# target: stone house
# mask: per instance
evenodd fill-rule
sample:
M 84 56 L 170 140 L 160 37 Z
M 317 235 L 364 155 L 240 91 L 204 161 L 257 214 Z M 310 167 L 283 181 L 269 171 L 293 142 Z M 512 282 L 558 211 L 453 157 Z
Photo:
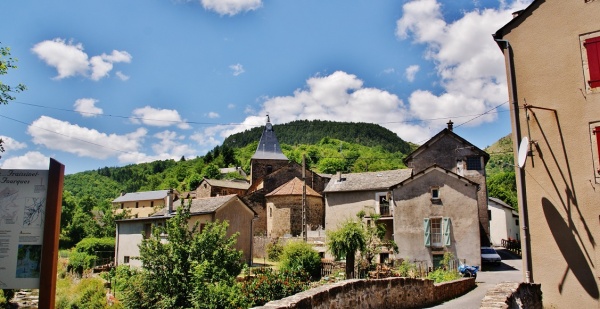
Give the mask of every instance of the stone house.
M 571 1 L 549 0 L 534 0 L 527 8 L 513 14 L 514 18 L 495 33 L 494 38 L 504 56 L 511 116 L 513 148 L 522 160 L 515 160 L 524 269 L 524 281 L 542 284 L 544 308 L 595 308 L 600 306 L 600 247 L 598 243 L 600 232 L 598 199 L 600 198 L 600 58 L 600 1 L 587 0 Z
M 479 184 L 455 173 L 444 169 L 436 165 L 420 171 L 403 180 L 391 188 L 395 210 L 393 214 L 393 237 L 399 248 L 396 258 L 408 260 L 425 261 L 430 265 L 437 267 L 446 252 L 452 253 L 455 257 L 469 265 L 481 265 L 480 252 L 480 243 L 477 194 L 479 189 Z
M 239 180 L 227 180 L 207 179 L 203 179 L 196 189 L 196 194 L 194 195 L 198 198 L 201 198 L 235 194 L 241 197 L 245 196 L 248 189 L 250 185 L 247 181 Z
M 489 222 L 487 209 L 488 201 L 486 181 L 485 167 L 489 159 L 489 154 L 475 146 L 455 133 L 453 131 L 453 123 L 450 121 L 447 128 L 441 131 L 410 154 L 404 160 L 406 166 L 413 169 L 414 174 L 419 173 L 435 164 L 442 169 L 450 171 L 480 185 L 477 193 L 478 207 L 478 213 L 480 228 L 480 242 L 481 246 L 489 246 Z
M 265 195 L 266 199 L 267 217 L 267 236 L 272 237 L 281 237 L 285 235 L 298 236 L 302 236 L 303 229 L 302 225 L 303 221 L 303 205 L 302 196 L 305 195 L 306 218 L 307 230 L 315 230 L 324 226 L 324 208 L 322 196 L 310 187 L 306 186 L 305 193 L 303 193 L 304 182 L 296 177 L 286 183 Z
M 255 214 L 236 194 L 224 196 L 201 198 L 191 200 L 189 227 L 193 227 L 197 222 L 201 231 L 206 223 L 218 221 L 228 221 L 227 238 L 238 232 L 236 249 L 243 251 L 244 261 L 250 264 L 252 253 L 252 226 Z M 150 237 L 152 227 L 162 225 L 173 216 L 177 208 L 189 201 L 179 200 L 148 217 L 117 220 L 116 234 L 115 265 L 126 264 L 136 267 L 141 267 L 141 261 L 136 257 L 139 257 L 139 246 L 143 239 Z
M 115 214 L 118 214 L 128 209 L 132 217 L 136 218 L 139 217 L 147 217 L 169 204 L 169 199 L 176 201 L 179 197 L 179 193 L 175 190 L 157 190 L 155 191 L 149 191 L 129 193 L 124 193 L 112 201 L 112 203 Z
M 495 246 L 500 246 L 503 240 L 513 239 L 518 240 L 520 239 L 519 223 L 518 213 L 510 206 L 499 199 L 493 197 L 489 197 L 488 216 L 490 219 L 490 236 L 491 244 Z

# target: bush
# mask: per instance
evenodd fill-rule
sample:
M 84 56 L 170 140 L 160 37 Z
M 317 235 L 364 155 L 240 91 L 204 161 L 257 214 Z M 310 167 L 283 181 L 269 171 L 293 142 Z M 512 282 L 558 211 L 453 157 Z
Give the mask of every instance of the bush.
M 69 257 L 69 263 L 67 269 L 68 270 L 76 273 L 82 275 L 84 270 L 92 268 L 96 259 L 96 257 L 83 252 L 72 251 Z
M 407 260 L 403 260 L 401 264 L 398 267 L 397 271 L 399 276 L 404 277 L 416 278 L 416 265 L 412 263 L 411 263 Z
M 257 306 L 261 306 L 270 301 L 279 299 L 290 296 L 303 291 L 309 287 L 309 275 L 301 270 L 282 270 L 278 272 L 270 268 L 262 268 L 253 271 L 255 276 L 242 283 L 241 291 L 247 301 L 252 307 Z
M 267 244 L 267 256 L 270 261 L 272 261 L 276 262 L 280 260 L 280 257 L 284 247 L 278 242 L 274 242 L 276 243 L 271 243 Z
M 8 308 L 10 300 L 14 297 L 15 293 L 15 290 L 11 289 L 0 289 L 0 308 Z
M 434 271 L 429 273 L 427 277 L 429 279 L 434 280 L 435 283 L 439 283 L 443 282 L 456 280 L 462 278 L 461 274 L 457 271 L 453 270 L 444 270 L 443 268 L 439 268 Z
M 280 269 L 295 271 L 301 270 L 309 274 L 314 278 L 320 278 L 321 259 L 317 251 L 312 248 L 312 246 L 302 241 L 292 241 L 287 243 L 284 247 L 280 257 Z
M 71 286 L 69 290 L 64 293 L 57 293 L 58 297 L 57 298 L 55 307 L 61 309 L 98 309 L 109 308 L 109 306 L 106 299 L 106 294 L 102 280 L 95 278 L 84 278 L 74 286 Z M 113 305 L 111 308 L 115 308 Z
M 78 243 L 69 255 L 68 271 L 73 271 L 81 275 L 85 269 L 89 269 L 93 267 L 98 258 L 111 258 L 114 253 L 115 242 L 114 238 L 107 237 L 105 238 L 85 238 Z

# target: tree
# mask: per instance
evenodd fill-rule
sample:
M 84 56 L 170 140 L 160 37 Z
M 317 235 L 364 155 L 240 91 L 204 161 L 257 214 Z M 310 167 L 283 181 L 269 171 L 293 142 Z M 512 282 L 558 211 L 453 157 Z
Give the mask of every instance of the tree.
M 6 47 L 0 46 L 0 75 L 4 75 L 8 74 L 8 69 L 17 69 L 16 62 L 19 60 L 11 57 L 10 47 Z M 26 90 L 26 86 L 22 84 L 18 84 L 17 86 L 13 86 L 5 84 L 0 81 L 0 104 L 8 104 L 9 101 L 15 100 L 13 94 L 21 92 Z M 3 146 L 3 141 L 0 137 L 0 152 L 4 152 L 5 150 Z
M 346 278 L 349 279 L 354 278 L 354 272 L 355 256 L 358 251 L 364 251 L 366 248 L 366 234 L 362 222 L 356 219 L 348 219 L 339 229 L 327 232 L 328 239 L 327 244 L 330 251 L 337 259 L 346 258 Z
M 200 305 L 202 299 L 221 303 L 226 299 L 231 299 L 240 287 L 233 282 L 243 267 L 242 252 L 235 249 L 237 233 L 227 239 L 226 234 L 228 222 L 221 222 L 208 223 L 200 234 L 196 223 L 191 229 L 189 225 L 190 213 L 190 204 L 177 209 L 176 215 L 167 221 L 165 227 L 158 227 L 153 229 L 151 237 L 142 241 L 140 245 L 140 258 L 143 264 L 142 271 L 131 279 L 131 289 L 126 294 L 125 304 L 129 307 L 156 308 L 189 308 Z M 201 307 L 211 307 L 211 303 L 204 303 Z M 166 241 L 162 238 L 166 235 Z
M 375 256 L 382 252 L 382 248 L 386 247 L 397 253 L 398 248 L 396 244 L 393 240 L 384 240 L 386 233 L 386 229 L 385 224 L 377 223 L 381 216 L 382 215 L 371 213 L 370 218 L 366 223 L 363 219 L 364 219 L 366 215 L 364 211 L 360 211 L 357 216 L 362 224 L 365 232 L 365 249 L 361 251 L 362 255 L 370 266 Z
M 205 166 L 202 172 L 203 176 L 208 179 L 219 179 L 221 178 L 221 174 L 219 169 L 217 165 L 213 164 L 208 164 L 210 165 Z

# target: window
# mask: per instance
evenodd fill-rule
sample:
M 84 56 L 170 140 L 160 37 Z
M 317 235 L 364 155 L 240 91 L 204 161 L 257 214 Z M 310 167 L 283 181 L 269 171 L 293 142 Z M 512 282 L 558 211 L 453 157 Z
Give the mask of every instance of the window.
M 154 201 L 151 201 L 150 203 L 150 207 L 154 207 Z
M 393 215 L 391 210 L 390 203 L 390 198 L 388 194 L 388 192 L 383 192 L 379 193 L 376 193 L 376 213 L 380 214 L 383 217 L 388 217 Z
M 600 37 L 592 37 L 584 40 L 583 45 L 586 51 L 585 56 L 587 56 L 587 62 L 588 72 L 589 76 L 587 80 L 587 85 L 590 88 L 596 88 L 600 86 Z
M 136 202 L 135 207 L 136 208 L 140 207 L 139 206 L 139 202 Z
M 591 173 L 592 173 L 596 183 L 600 183 L 600 121 L 589 122 L 590 143 L 592 156 L 592 161 L 590 165 L 592 168 Z
M 272 165 L 267 165 L 266 168 L 266 174 L 270 174 L 272 171 L 273 170 Z
M 150 238 L 152 229 L 152 227 L 151 223 L 146 223 L 148 224 L 144 224 L 143 233 L 144 239 L 146 239 Z
M 432 187 L 431 190 L 431 199 L 440 199 L 440 194 L 439 187 Z
M 446 217 L 442 218 L 424 218 L 424 240 L 425 246 L 430 247 L 435 247 L 451 246 L 451 240 L 450 227 L 451 223 L 450 218 Z
M 124 263 L 127 264 L 128 264 L 130 260 L 130 256 L 124 256 Z
M 492 219 L 492 211 L 490 210 L 486 211 L 488 212 L 488 220 L 491 221 Z
M 467 170 L 481 170 L 481 160 L 479 156 L 471 156 L 467 157 Z
M 124 207 L 124 203 L 121 203 L 120 206 L 121 209 L 125 208 Z

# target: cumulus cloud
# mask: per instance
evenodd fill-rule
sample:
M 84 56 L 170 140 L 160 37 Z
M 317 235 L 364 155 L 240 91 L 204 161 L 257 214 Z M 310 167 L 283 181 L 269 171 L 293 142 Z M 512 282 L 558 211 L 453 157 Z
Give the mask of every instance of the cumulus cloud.
M 0 135 L 0 138 L 3 142 L 3 146 L 5 150 L 5 153 L 9 153 L 13 151 L 26 148 L 27 146 L 26 144 L 18 141 L 10 137 L 2 135 Z
M 74 105 L 75 109 L 75 110 L 79 113 L 84 117 L 95 117 L 95 116 L 103 114 L 103 110 L 102 109 L 95 106 L 95 105 L 98 101 L 98 100 L 91 98 L 82 98 L 77 100 L 76 101 Z
M 179 135 L 175 132 L 167 130 L 154 134 L 152 137 L 159 141 L 153 143 L 151 147 L 154 154 L 149 154 L 141 152 L 133 152 L 120 154 L 118 160 L 123 163 L 139 163 L 150 162 L 158 160 L 164 160 L 168 159 L 179 160 L 182 156 L 188 159 L 195 158 L 198 151 L 189 145 L 182 143 L 186 136 Z
M 21 156 L 14 157 L 8 158 L 0 162 L 0 168 L 5 169 L 47 169 L 49 165 L 49 158 L 41 153 L 36 151 L 28 152 Z
M 238 63 L 239 64 L 230 65 L 229 67 L 232 71 L 234 76 L 238 76 L 244 73 L 245 71 L 242 65 Z
M 79 75 L 96 81 L 106 77 L 113 68 L 113 64 L 123 62 L 130 64 L 132 57 L 128 52 L 113 50 L 111 54 L 102 54 L 98 56 L 89 57 L 84 51 L 82 43 L 75 43 L 60 38 L 56 38 L 52 40 L 46 40 L 36 44 L 32 49 L 35 54 L 48 65 L 56 69 L 58 74 L 54 79 L 61 79 Z
M 235 108 L 237 106 L 234 104 L 228 104 L 227 106 L 228 110 L 229 108 L 230 110 Z
M 218 118 L 221 116 L 218 113 L 214 112 L 210 112 L 206 115 L 210 118 Z
M 126 75 L 120 71 L 117 71 L 115 74 L 120 80 L 125 81 L 129 80 L 130 77 Z
M 408 81 L 413 82 L 417 73 L 420 69 L 419 65 L 412 65 L 408 67 L 405 72 L 405 75 Z
M 26 132 L 31 135 L 34 143 L 52 149 L 59 150 L 75 154 L 82 157 L 87 157 L 99 159 L 104 159 L 116 156 L 121 153 L 138 151 L 147 133 L 146 129 L 140 128 L 133 132 L 124 135 L 110 134 L 103 133 L 96 130 L 83 127 L 46 116 L 42 116 L 29 125 Z
M 499 9 L 488 9 L 465 12 L 462 17 L 450 23 L 445 22 L 441 12 L 441 4 L 434 0 L 414 0 L 403 5 L 403 15 L 397 22 L 396 35 L 401 39 L 411 39 L 414 43 L 426 45 L 425 58 L 434 62 L 444 93 L 436 94 L 426 90 L 418 90 L 412 93 L 408 99 L 411 113 L 418 118 L 427 119 L 456 116 L 471 117 L 476 114 L 484 113 L 507 101 L 504 61 L 502 54 L 490 35 L 511 20 L 512 12 L 524 8 L 531 0 L 517 0 L 508 5 L 503 3 Z M 490 113 L 469 123 L 473 125 L 495 120 L 496 114 Z M 410 79 L 407 69 L 407 78 Z
M 207 10 L 216 12 L 221 15 L 227 15 L 232 16 L 242 12 L 250 11 L 258 9 L 262 6 L 262 0 L 201 0 L 202 6 Z
M 166 127 L 170 126 L 175 125 L 181 129 L 189 129 L 191 126 L 182 119 L 177 110 L 162 109 L 158 109 L 148 106 L 143 107 L 135 109 L 132 113 L 131 121 L 135 123 L 142 123 L 146 125 L 160 127 Z

